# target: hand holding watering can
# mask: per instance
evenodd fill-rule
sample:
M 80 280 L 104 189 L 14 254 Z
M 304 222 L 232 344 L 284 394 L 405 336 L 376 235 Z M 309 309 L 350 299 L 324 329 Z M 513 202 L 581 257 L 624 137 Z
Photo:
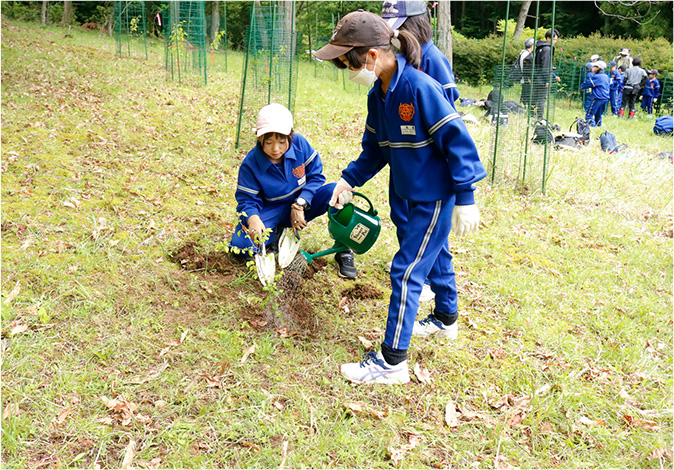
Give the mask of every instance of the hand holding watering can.
M 342 209 L 344 205 L 349 203 L 353 200 L 352 186 L 341 177 L 340 180 L 336 183 L 329 205 L 338 209 Z

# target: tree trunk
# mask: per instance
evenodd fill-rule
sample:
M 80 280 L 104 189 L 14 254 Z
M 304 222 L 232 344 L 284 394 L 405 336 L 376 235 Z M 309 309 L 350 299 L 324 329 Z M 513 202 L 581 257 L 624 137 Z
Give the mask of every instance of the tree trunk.
M 451 16 L 451 1 L 447 0 L 438 2 L 437 9 L 438 9 L 437 16 L 438 40 L 437 46 L 445 55 L 449 60 L 451 64 L 453 60 L 452 45 Z
M 215 42 L 220 28 L 220 21 L 219 6 L 220 0 L 212 1 L 212 14 L 211 29 L 212 27 L 211 36 L 211 42 Z
M 45 25 L 47 21 L 48 1 L 49 0 L 43 0 L 42 4 L 41 17 L 41 25 Z
M 285 22 L 283 26 L 284 33 L 288 39 L 289 44 L 288 53 L 288 57 L 290 58 L 294 57 L 295 53 L 296 44 L 295 37 L 296 37 L 295 30 L 296 26 L 295 9 L 294 0 L 285 0 L 279 3 L 285 8 L 288 13 L 284 20 Z
M 519 14 L 517 24 L 514 33 L 513 38 L 513 42 L 517 41 L 521 36 L 525 23 L 532 0 L 523 1 Z
M 62 25 L 70 25 L 74 22 L 74 18 L 73 1 L 69 0 L 64 1 L 64 6 L 62 20 Z

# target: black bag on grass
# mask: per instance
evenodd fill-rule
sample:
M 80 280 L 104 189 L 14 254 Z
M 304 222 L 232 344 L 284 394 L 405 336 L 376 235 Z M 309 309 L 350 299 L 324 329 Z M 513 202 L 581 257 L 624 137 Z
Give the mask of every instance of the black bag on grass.
M 600 141 L 601 147 L 604 152 L 613 153 L 618 151 L 619 147 L 615 135 L 608 131 L 606 131 L 600 135 Z
M 555 147 L 560 149 L 575 150 L 581 150 L 582 146 L 578 137 L 569 135 L 563 135 L 556 138 L 555 141 Z
M 552 132 L 552 128 L 548 122 L 544 120 L 536 121 L 533 132 L 533 142 L 537 144 L 545 145 L 547 143 L 555 143 L 555 138 Z
M 585 119 L 581 118 L 576 118 L 569 128 L 569 131 L 571 131 L 575 123 L 576 126 L 576 132 L 581 135 L 580 142 L 583 145 L 588 145 L 590 138 L 590 128 L 589 124 Z

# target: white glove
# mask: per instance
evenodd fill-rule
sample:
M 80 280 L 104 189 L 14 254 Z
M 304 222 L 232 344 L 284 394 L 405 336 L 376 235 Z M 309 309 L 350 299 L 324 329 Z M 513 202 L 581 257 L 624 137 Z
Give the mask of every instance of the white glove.
M 470 205 L 455 205 L 453 210 L 451 222 L 452 230 L 459 238 L 467 235 L 478 228 L 480 220 L 480 215 L 479 210 L 476 204 L 472 204 Z
M 341 177 L 340 180 L 336 183 L 329 205 L 338 209 L 342 209 L 344 205 L 349 203 L 353 200 L 352 186 Z

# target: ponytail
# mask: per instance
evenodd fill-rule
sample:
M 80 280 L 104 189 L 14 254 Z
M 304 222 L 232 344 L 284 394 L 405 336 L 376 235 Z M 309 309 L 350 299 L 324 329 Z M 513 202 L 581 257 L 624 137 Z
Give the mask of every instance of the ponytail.
M 405 58 L 408 64 L 409 64 L 418 69 L 421 61 L 421 47 L 415 36 L 411 32 L 403 30 L 397 30 L 397 38 L 400 42 L 400 52 Z

